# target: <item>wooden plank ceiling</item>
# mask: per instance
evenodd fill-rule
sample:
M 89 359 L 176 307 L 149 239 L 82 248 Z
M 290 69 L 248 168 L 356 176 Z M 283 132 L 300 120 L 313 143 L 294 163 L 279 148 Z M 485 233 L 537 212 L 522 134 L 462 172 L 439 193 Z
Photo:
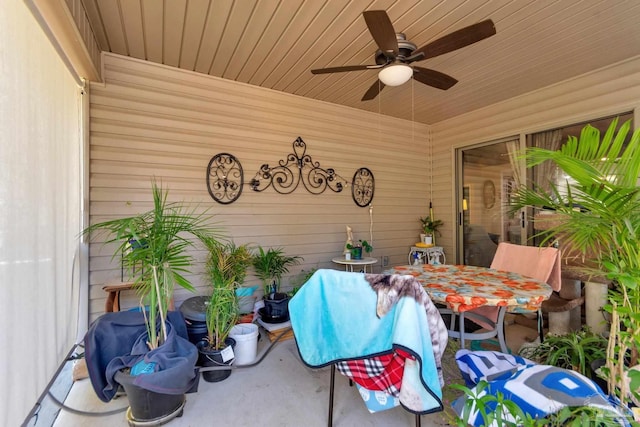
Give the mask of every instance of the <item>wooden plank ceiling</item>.
M 272 0 L 83 0 L 90 21 L 102 50 L 324 101 L 431 124 L 615 63 L 640 54 L 640 1 L 600 0 Z M 396 30 L 420 47 L 451 32 L 486 19 L 493 19 L 498 34 L 465 48 L 413 64 L 446 73 L 460 82 L 445 92 L 413 81 L 397 87 L 386 87 L 375 100 L 363 102 L 361 97 L 377 78 L 377 70 L 366 70 L 335 74 L 311 75 L 311 69 L 345 65 L 374 64 L 375 44 L 362 16 L 364 10 L 386 10 Z

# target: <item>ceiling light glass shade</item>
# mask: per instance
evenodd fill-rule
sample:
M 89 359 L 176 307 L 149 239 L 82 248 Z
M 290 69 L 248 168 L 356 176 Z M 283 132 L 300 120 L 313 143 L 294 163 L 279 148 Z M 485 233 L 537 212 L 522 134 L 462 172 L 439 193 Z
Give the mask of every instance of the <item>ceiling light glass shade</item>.
M 407 65 L 401 64 L 398 64 L 385 67 L 380 71 L 378 76 L 379 80 L 383 82 L 386 86 L 398 86 L 403 84 L 411 78 L 413 74 L 413 69 Z

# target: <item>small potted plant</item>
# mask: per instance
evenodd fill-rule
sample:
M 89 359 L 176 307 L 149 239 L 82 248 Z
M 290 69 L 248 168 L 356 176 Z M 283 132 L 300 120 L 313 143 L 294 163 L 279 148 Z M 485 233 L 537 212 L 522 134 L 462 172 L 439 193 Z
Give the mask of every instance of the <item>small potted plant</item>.
M 366 240 L 360 240 L 354 244 L 347 244 L 346 246 L 351 252 L 351 258 L 355 260 L 361 260 L 363 251 L 368 254 L 374 249 Z
M 222 244 L 215 241 L 208 243 L 209 254 L 205 268 L 210 281 L 211 289 L 211 294 L 206 304 L 206 312 L 205 317 L 207 328 L 207 338 L 198 344 L 201 366 L 213 366 L 228 365 L 232 363 L 234 358 L 233 347 L 236 343 L 229 335 L 238 318 L 239 312 L 238 300 L 236 294 L 240 282 L 244 280 L 251 258 L 250 253 L 245 245 L 237 246 L 233 243 Z M 231 369 L 226 370 L 215 370 L 203 372 L 203 379 L 209 382 L 217 382 L 226 379 L 231 373 Z
M 443 225 L 442 221 L 438 219 L 433 219 L 429 216 L 419 219 L 422 225 L 422 230 L 424 235 L 423 239 L 423 243 L 428 244 L 433 244 L 435 241 L 435 234 L 441 235 L 438 229 Z
M 278 292 L 282 276 L 289 272 L 289 267 L 298 264 L 302 259 L 302 257 L 296 256 L 287 256 L 282 248 L 270 248 L 266 251 L 263 247 L 258 247 L 258 251 L 253 258 L 252 262 L 256 275 L 263 283 L 265 305 L 264 310 L 261 314 L 263 320 L 273 323 L 283 322 L 288 320 L 288 302 L 289 298 L 288 294 Z

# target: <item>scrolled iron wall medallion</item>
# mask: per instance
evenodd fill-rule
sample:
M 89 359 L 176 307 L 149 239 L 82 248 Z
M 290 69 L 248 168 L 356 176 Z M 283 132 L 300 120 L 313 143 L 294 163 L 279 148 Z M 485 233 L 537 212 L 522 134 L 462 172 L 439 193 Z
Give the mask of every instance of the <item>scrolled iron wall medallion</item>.
M 310 193 L 315 195 L 322 194 L 327 188 L 335 192 L 341 192 L 348 182 L 337 174 L 333 168 L 321 168 L 319 162 L 313 161 L 310 155 L 306 153 L 307 146 L 300 136 L 293 143 L 293 153 L 288 154 L 286 158 L 279 161 L 277 166 L 271 167 L 267 164 L 263 164 L 250 183 L 254 191 L 261 192 L 271 187 L 280 194 L 289 194 L 295 191 L 301 182 L 304 188 Z
M 358 169 L 354 174 L 352 182 L 352 196 L 355 203 L 360 207 L 365 207 L 369 205 L 373 199 L 375 188 L 375 182 L 373 173 L 367 168 L 363 167 Z
M 238 159 L 233 155 L 226 153 L 219 153 L 212 157 L 208 165 L 206 180 L 208 191 L 212 198 L 217 202 L 223 204 L 229 204 L 234 202 L 240 197 L 244 183 L 244 178 L 242 166 Z

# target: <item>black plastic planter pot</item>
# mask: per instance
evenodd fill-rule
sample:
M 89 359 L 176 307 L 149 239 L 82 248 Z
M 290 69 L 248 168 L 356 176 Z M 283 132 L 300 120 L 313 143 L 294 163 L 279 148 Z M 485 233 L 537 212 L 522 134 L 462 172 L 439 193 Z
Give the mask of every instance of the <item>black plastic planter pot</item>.
M 225 362 L 221 353 L 225 350 L 211 350 L 207 348 L 208 342 L 204 340 L 197 344 L 199 352 L 199 360 L 198 364 L 202 367 L 217 367 L 228 366 L 232 364 L 234 360 L 233 358 Z M 229 377 L 232 372 L 231 368 L 225 369 L 206 371 L 202 371 L 202 378 L 208 382 L 219 382 Z M 226 346 L 231 346 L 232 350 L 234 348 L 236 343 L 233 338 L 227 338 L 225 341 Z
M 276 323 L 285 322 L 289 319 L 288 304 L 290 299 L 287 293 L 273 293 L 264 297 L 264 303 L 265 305 L 264 310 L 261 314 L 263 315 L 263 320 L 269 323 Z
M 186 324 L 189 341 L 195 345 L 207 336 L 206 315 L 206 310 L 208 297 L 202 296 L 196 296 L 185 300 L 180 307 L 180 311 L 183 315 Z
M 156 393 L 140 387 L 133 383 L 135 378 L 127 373 L 120 371 L 115 374 L 115 379 L 125 390 L 129 403 L 129 408 L 127 412 L 127 419 L 131 425 L 141 425 L 150 426 L 161 425 L 176 417 L 182 416 L 183 409 L 185 401 L 185 394 L 180 394 L 176 395 Z

